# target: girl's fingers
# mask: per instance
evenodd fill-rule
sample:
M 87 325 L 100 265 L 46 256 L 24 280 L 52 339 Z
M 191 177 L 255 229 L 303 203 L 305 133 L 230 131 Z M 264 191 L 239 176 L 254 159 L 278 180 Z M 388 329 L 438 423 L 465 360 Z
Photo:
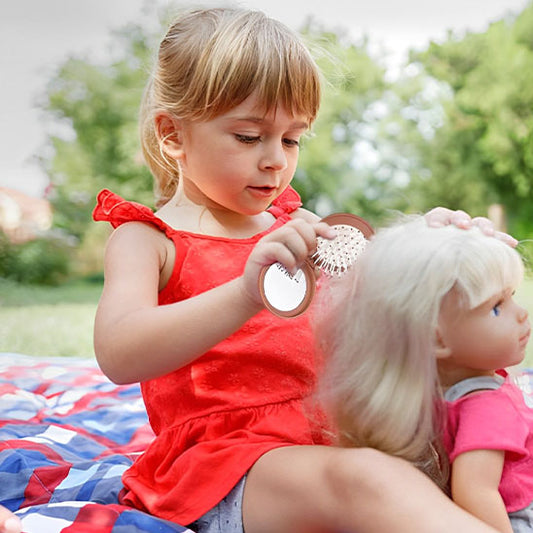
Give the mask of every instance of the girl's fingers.
M 302 220 L 294 220 L 289 222 L 277 230 L 269 234 L 260 240 L 250 257 L 254 263 L 260 266 L 267 266 L 273 263 L 278 262 L 284 265 L 293 274 L 296 270 L 316 248 L 318 235 L 325 238 L 334 238 L 336 233 L 327 223 L 310 224 Z
M 313 226 L 315 231 L 315 236 L 319 236 L 328 239 L 334 239 L 337 235 L 337 234 L 334 228 L 328 224 L 324 222 L 319 222 Z
M 0 513 L 0 533 L 22 533 L 22 524 L 20 520 L 17 516 L 11 514 L 8 510 L 3 508 Z
M 467 229 L 476 226 L 485 234 L 489 236 L 493 236 L 501 240 L 512 247 L 517 247 L 518 241 L 513 237 L 506 233 L 496 230 L 492 221 L 485 217 L 476 217 L 472 218 L 465 212 L 461 210 L 454 211 L 441 207 L 437 207 L 428 212 L 425 216 L 426 222 L 430 227 L 441 227 L 452 224 L 460 228 Z
M 297 271 L 298 266 L 302 263 L 304 259 L 298 259 L 298 257 L 293 251 L 290 247 L 285 244 L 280 243 L 276 243 L 273 245 L 273 249 L 272 256 L 276 259 L 272 262 L 278 262 L 282 264 L 287 270 L 293 274 Z
M 476 217 L 472 219 L 472 224 L 476 226 L 485 234 L 489 236 L 495 236 L 495 230 L 494 225 L 488 218 L 484 217 Z
M 295 255 L 300 255 L 300 253 L 304 253 L 301 247 L 304 246 L 306 255 L 315 249 L 317 236 L 323 236 L 327 238 L 331 238 L 335 236 L 334 231 L 330 226 L 325 223 L 310 224 L 302 220 L 294 220 L 289 222 L 277 230 L 273 232 L 264 238 L 265 241 L 286 243 L 295 253 Z
M 518 245 L 518 240 L 516 239 L 512 236 L 506 233 L 498 231 L 495 231 L 494 234 L 495 237 L 501 240 L 510 246 L 514 248 Z
M 473 225 L 479 227 L 481 231 L 485 234 L 489 236 L 493 236 L 501 240 L 507 244 L 512 247 L 517 247 L 518 242 L 515 238 L 505 232 L 497 231 L 494 226 L 493 222 L 488 219 L 484 217 L 476 217 L 472 219 Z
M 461 210 L 452 211 L 452 210 L 442 207 L 438 207 L 431 210 L 425 215 L 426 223 L 431 227 L 441 227 L 452 224 L 461 228 L 469 228 L 472 224 L 472 219 L 467 213 Z

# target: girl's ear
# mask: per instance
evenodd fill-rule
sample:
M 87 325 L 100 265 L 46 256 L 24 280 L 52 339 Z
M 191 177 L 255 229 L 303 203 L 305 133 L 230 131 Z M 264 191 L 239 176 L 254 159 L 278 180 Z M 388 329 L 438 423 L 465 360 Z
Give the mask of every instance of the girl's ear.
M 451 355 L 452 351 L 445 341 L 443 337 L 439 327 L 437 327 L 435 342 L 435 350 L 434 354 L 437 359 L 446 359 Z
M 183 145 L 182 140 L 183 134 L 180 120 L 167 114 L 162 112 L 157 114 L 154 119 L 155 123 L 155 131 L 162 150 L 169 157 L 175 160 L 177 160 L 181 158 L 183 154 Z

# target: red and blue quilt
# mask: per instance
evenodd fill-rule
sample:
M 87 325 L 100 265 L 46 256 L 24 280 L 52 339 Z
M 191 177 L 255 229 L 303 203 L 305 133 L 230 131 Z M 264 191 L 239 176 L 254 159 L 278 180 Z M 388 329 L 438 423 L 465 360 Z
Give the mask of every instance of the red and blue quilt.
M 153 437 L 147 418 L 138 385 L 118 386 L 109 381 L 91 359 L 33 357 L 19 354 L 0 353 L 0 503 L 16 513 L 21 519 L 26 533 L 191 533 L 189 529 L 119 504 L 118 494 L 122 488 L 121 477 L 137 455 L 144 450 Z
M 138 385 L 118 386 L 109 381 L 91 359 L 34 357 L 0 352 L 0 503 L 16 513 L 22 520 L 25 533 L 193 533 L 189 529 L 119 504 L 118 494 L 122 488 L 121 475 L 153 438 Z M 533 372 L 527 368 L 520 374 L 520 386 L 533 397 Z

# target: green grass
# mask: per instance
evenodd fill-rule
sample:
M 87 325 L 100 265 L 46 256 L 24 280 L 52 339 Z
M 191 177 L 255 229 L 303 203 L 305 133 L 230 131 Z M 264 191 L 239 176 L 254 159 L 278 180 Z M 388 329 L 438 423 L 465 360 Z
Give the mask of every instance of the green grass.
M 92 334 L 95 311 L 101 291 L 101 283 L 79 281 L 55 287 L 21 285 L 0 279 L 0 352 L 11 352 L 43 356 L 73 356 L 94 357 Z
M 82 281 L 74 282 L 56 287 L 51 287 L 20 285 L 0 279 L 0 351 L 22 353 L 31 355 L 54 356 L 81 356 L 94 357 L 92 338 L 93 322 L 97 304 L 101 291 L 101 283 Z M 529 278 L 520 287 L 515 297 L 517 302 L 527 308 L 533 322 L 533 278 Z M 523 366 L 533 367 L 533 339 L 528 346 Z

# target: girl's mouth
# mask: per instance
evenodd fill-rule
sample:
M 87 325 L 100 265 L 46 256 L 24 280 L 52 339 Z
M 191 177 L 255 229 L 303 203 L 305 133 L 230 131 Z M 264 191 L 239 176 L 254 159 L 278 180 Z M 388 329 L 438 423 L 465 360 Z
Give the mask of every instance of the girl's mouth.
M 264 186 L 249 186 L 248 189 L 251 192 L 255 195 L 265 197 L 271 196 L 275 190 L 275 188 L 274 187 Z

